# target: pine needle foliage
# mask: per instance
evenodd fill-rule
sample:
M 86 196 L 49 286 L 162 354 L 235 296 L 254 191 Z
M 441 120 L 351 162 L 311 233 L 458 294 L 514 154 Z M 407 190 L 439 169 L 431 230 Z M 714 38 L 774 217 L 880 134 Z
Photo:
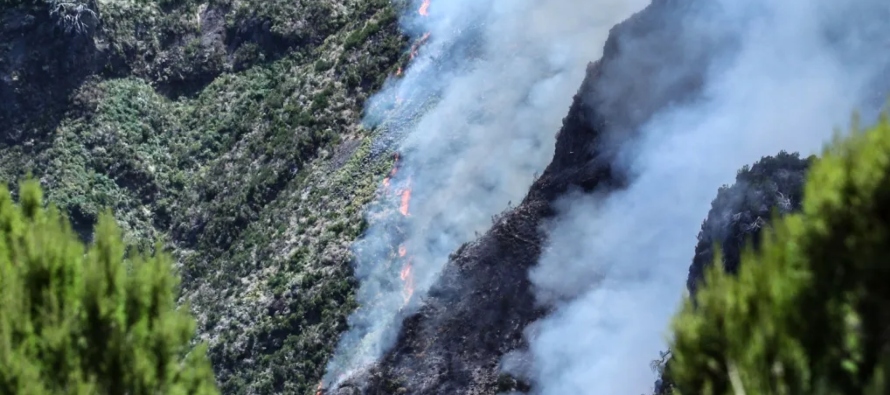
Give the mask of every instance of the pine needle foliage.
M 171 259 L 165 254 L 128 254 L 122 240 L 122 234 L 109 213 L 98 222 L 92 244 L 87 247 L 78 238 L 63 215 L 54 207 L 44 208 L 40 186 L 31 179 L 20 186 L 20 202 L 16 205 L 5 187 L 0 187 L 0 394 L 130 394 L 208 395 L 217 393 L 211 369 L 202 345 L 192 349 L 189 343 L 194 333 L 194 322 L 185 308 L 177 309 L 174 298 L 178 280 L 172 271 Z
M 688 299 L 674 320 L 673 358 L 669 365 L 675 393 L 686 395 L 759 394 L 846 394 L 887 394 L 890 389 L 887 380 L 890 369 L 890 199 L 890 124 L 885 116 L 876 126 L 862 132 L 856 125 L 848 138 L 836 137 L 808 174 L 802 213 L 775 219 L 758 252 L 745 251 L 737 277 L 726 273 L 715 263 L 706 274 L 706 285 L 695 295 L 695 303 Z

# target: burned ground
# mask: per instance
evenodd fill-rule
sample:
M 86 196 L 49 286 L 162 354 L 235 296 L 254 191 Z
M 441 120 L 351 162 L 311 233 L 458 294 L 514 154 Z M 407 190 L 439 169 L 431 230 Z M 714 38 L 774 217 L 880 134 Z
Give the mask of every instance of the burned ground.
M 647 8 L 613 29 L 600 61 L 592 63 L 557 136 L 553 161 L 535 182 L 522 203 L 494 219 L 492 228 L 477 240 L 466 244 L 453 254 L 438 282 L 430 291 L 421 310 L 406 320 L 395 347 L 371 370 L 355 376 L 331 392 L 341 394 L 363 393 L 372 394 L 492 394 L 502 391 L 529 389 L 527 382 L 501 374 L 499 364 L 505 353 L 525 348 L 524 331 L 529 324 L 547 314 L 548 308 L 537 306 L 527 271 L 536 264 L 547 239 L 540 229 L 547 219 L 555 215 L 554 201 L 570 190 L 607 192 L 621 188 L 629 181 L 627 174 L 614 162 L 617 137 L 628 137 L 657 110 L 671 103 L 694 99 L 708 58 L 704 56 L 679 59 L 665 65 L 672 77 L 667 84 L 657 83 L 665 78 L 647 73 L 653 66 L 652 59 L 640 57 L 629 49 L 642 44 L 667 47 L 676 42 L 664 38 L 685 34 L 681 17 L 688 7 L 675 7 L 671 1 L 655 1 Z M 612 93 L 621 86 L 622 75 L 635 72 L 638 77 L 620 96 Z M 640 103 L 646 104 L 644 114 L 635 110 Z M 709 43 L 703 43 L 702 53 L 706 52 Z

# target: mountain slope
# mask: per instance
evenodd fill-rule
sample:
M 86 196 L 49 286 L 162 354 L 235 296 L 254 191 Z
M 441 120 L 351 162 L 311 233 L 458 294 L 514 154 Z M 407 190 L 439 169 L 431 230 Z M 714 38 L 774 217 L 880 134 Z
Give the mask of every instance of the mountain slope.
M 184 279 L 182 298 L 198 316 L 200 337 L 207 340 L 219 382 L 224 393 L 307 393 L 320 376 L 326 356 L 352 305 L 348 245 L 362 229 L 361 207 L 373 198 L 377 183 L 388 169 L 392 158 L 369 150 L 373 133 L 359 126 L 364 101 L 408 59 L 408 44 L 398 29 L 396 16 L 405 3 L 382 0 L 221 1 L 165 0 L 150 1 L 86 0 L 72 1 L 12 0 L 0 2 L 0 137 L 0 179 L 11 184 L 29 172 L 39 177 L 49 200 L 68 212 L 84 239 L 100 211 L 111 208 L 131 244 L 149 248 L 157 238 L 178 257 Z
M 669 48 L 678 42 L 669 38 L 685 34 L 680 17 L 685 10 L 669 1 L 655 1 L 648 7 L 613 29 L 606 44 L 602 59 L 588 67 L 586 79 L 575 98 L 556 140 L 553 161 L 535 183 L 522 203 L 497 217 L 490 231 L 477 240 L 463 246 L 453 254 L 438 283 L 431 290 L 419 312 L 406 320 L 395 347 L 370 371 L 356 376 L 332 392 L 342 394 L 389 394 L 393 393 L 426 394 L 489 394 L 511 390 L 528 390 L 527 382 L 500 373 L 500 360 L 506 353 L 524 348 L 523 332 L 529 324 L 547 312 L 548 308 L 537 306 L 527 272 L 537 261 L 545 240 L 538 227 L 555 214 L 554 201 L 572 189 L 607 191 L 623 187 L 629 178 L 622 168 L 614 164 L 613 137 L 627 137 L 656 110 L 673 102 L 693 99 L 707 60 L 705 56 L 679 58 L 666 64 L 637 56 L 627 49 L 647 45 Z M 650 71 L 657 67 L 666 67 L 664 73 L 674 75 L 668 83 Z M 622 79 L 622 75 L 636 75 L 636 79 Z M 702 53 L 711 48 L 703 44 Z

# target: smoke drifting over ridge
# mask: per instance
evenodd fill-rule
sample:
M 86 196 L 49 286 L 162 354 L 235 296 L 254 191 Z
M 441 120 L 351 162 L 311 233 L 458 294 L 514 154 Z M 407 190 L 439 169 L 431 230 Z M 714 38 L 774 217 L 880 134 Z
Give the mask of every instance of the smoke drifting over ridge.
M 602 0 L 580 3 L 574 0 L 498 0 L 481 2 L 469 0 L 432 1 L 428 3 L 417 1 L 402 21 L 404 29 L 415 37 L 430 36 L 401 78 L 391 80 L 369 103 L 366 121 L 370 126 L 380 126 L 383 130 L 377 149 L 395 149 L 401 153 L 398 169 L 388 185 L 401 193 L 406 217 L 386 210 L 384 201 L 372 211 L 369 230 L 355 246 L 356 274 L 361 283 L 357 296 L 360 307 L 349 319 L 349 329 L 341 338 L 324 380 L 324 388 L 338 383 L 375 362 L 394 343 L 402 318 L 414 311 L 454 250 L 491 226 L 491 217 L 507 208 L 509 202 L 522 199 L 537 172 L 542 171 L 553 155 L 553 138 L 584 75 L 586 63 L 598 57 L 610 27 L 645 6 L 645 0 Z M 406 303 L 404 285 L 399 278 L 399 264 L 407 266 L 413 291 Z M 405 190 L 409 190 L 410 203 L 405 205 Z
M 667 326 L 680 301 L 699 229 L 719 186 L 731 182 L 739 167 L 783 150 L 817 154 L 836 126 L 845 130 L 853 110 L 859 110 L 868 124 L 884 103 L 890 76 L 890 4 L 884 0 L 833 1 L 829 0 L 716 0 L 687 2 L 679 24 L 685 27 L 672 46 L 655 52 L 639 52 L 653 36 L 632 36 L 622 43 L 626 49 L 610 61 L 632 65 L 657 63 L 661 57 L 682 58 L 710 52 L 702 88 L 695 100 L 664 107 L 628 136 L 619 149 L 632 183 L 622 192 L 567 195 L 558 205 L 560 214 L 549 226 L 549 246 L 530 275 L 541 303 L 557 306 L 555 313 L 529 328 L 532 379 L 539 394 L 636 394 L 649 392 L 655 377 L 647 366 L 666 346 Z M 620 92 L 623 84 L 630 84 L 640 67 L 609 68 L 599 95 Z M 681 72 L 670 72 L 672 65 L 668 63 L 648 95 L 655 96 Z M 700 37 L 721 37 L 720 43 L 702 42 Z M 612 103 L 613 107 L 633 107 L 635 103 Z M 609 103 L 610 97 L 596 98 Z

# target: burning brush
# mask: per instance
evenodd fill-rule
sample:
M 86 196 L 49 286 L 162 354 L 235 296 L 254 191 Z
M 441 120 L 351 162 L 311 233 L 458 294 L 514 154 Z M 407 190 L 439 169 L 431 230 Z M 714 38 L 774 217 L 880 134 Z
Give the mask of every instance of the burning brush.
M 404 289 L 405 305 L 409 302 L 414 292 L 414 283 L 412 261 L 412 257 L 407 253 L 409 252 L 405 244 L 401 244 L 398 248 L 398 259 L 405 259 L 404 265 L 400 271 L 400 278 L 405 284 Z M 399 211 L 403 217 L 410 217 L 411 185 L 411 180 L 409 176 L 403 189 L 395 190 L 395 195 L 399 196 Z M 390 189 L 393 177 L 398 173 L 399 167 L 399 156 L 397 152 L 395 155 L 395 164 L 391 172 L 383 181 L 384 193 L 390 193 Z

